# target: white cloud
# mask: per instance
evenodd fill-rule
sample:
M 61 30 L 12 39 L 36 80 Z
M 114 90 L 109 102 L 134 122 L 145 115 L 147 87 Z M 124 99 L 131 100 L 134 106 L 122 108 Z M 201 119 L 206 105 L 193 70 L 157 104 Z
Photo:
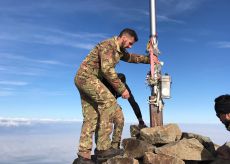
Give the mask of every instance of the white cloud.
M 18 66 L 6 66 L 2 67 L 3 69 L 1 70 L 0 68 L 1 74 L 10 74 L 19 75 L 34 76 L 38 76 L 42 74 L 44 74 L 44 73 L 46 70 L 39 68 L 27 67 L 25 68 L 20 67 L 20 65 Z M 25 67 L 25 65 L 23 66 Z
M 21 118 L 15 119 L 0 118 L 0 126 L 8 127 L 12 127 L 13 125 L 13 127 L 21 125 L 31 125 L 31 121 L 28 119 Z
M 36 43 L 51 45 L 55 45 L 68 46 L 78 48 L 85 49 L 89 50 L 93 48 L 94 44 L 103 39 L 107 38 L 108 36 L 108 35 L 101 33 L 97 33 L 79 32 L 73 33 L 57 30 L 43 29 L 43 33 L 33 35 L 33 42 Z
M 45 125 L 41 127 L 32 125 L 24 127 L 16 127 L 8 128 L 2 127 L 1 130 L 4 129 L 1 133 L 2 134 L 0 138 L 0 145 L 1 149 L 0 154 L 0 163 L 3 164 L 26 164 L 24 163 L 31 164 L 67 164 L 72 162 L 76 156 L 76 149 L 78 145 L 79 137 L 79 129 L 80 125 L 76 124 L 70 126 L 73 126 L 67 131 L 63 132 L 63 125 L 58 125 L 58 124 L 51 127 Z
M 67 65 L 63 63 L 56 60 L 45 60 L 33 59 L 25 56 L 13 54 L 7 53 L 0 53 L 0 57 L 3 58 L 13 60 L 18 60 L 28 63 L 34 62 L 35 63 L 40 63 L 50 65 L 58 65 L 67 66 Z M 4 71 L 4 69 L 6 68 L 2 67 Z
M 19 81 L 0 81 L 0 85 L 9 85 L 20 86 L 24 86 L 29 84 L 27 82 Z
M 117 2 L 115 1 L 101 0 L 97 0 L 96 3 L 92 0 L 83 0 L 85 1 L 79 0 L 74 0 L 76 1 L 72 1 L 72 5 L 71 6 L 67 3 L 63 3 L 63 1 L 59 1 L 59 3 L 57 3 L 53 2 L 49 7 L 55 9 L 56 9 L 63 12 L 79 12 L 96 13 L 100 12 L 109 11 L 114 12 L 119 10 L 120 8 L 117 7 Z
M 67 93 L 63 91 L 48 91 L 38 90 L 34 90 L 29 93 L 31 94 L 35 94 L 35 95 L 39 93 L 39 95 L 44 96 L 67 96 Z
M 15 75 L 36 76 L 45 76 L 49 74 L 49 71 L 53 71 L 53 68 L 57 69 L 57 67 L 71 67 L 71 65 L 67 64 L 64 63 L 57 60 L 41 59 L 34 59 L 29 56 L 29 57 L 22 55 L 10 53 L 1 53 L 0 51 L 0 64 L 2 64 L 2 66 L 0 68 L 0 76 L 6 75 L 4 76 L 9 79 L 9 75 Z M 18 77 L 12 77 L 13 79 Z M 12 86 L 12 83 L 8 83 L 11 84 Z M 6 82 L 3 83 L 6 84 Z M 51 74 L 54 75 L 56 74 Z
M 181 38 L 182 41 L 188 42 L 192 43 L 190 42 L 195 42 L 196 40 L 189 38 Z
M 108 35 L 104 33 L 97 33 L 81 32 L 75 32 L 77 33 L 72 32 L 62 31 L 58 29 L 50 29 L 46 28 L 48 29 L 41 29 L 44 31 L 48 31 L 54 34 L 59 34 L 65 37 L 74 37 L 80 39 L 92 40 L 92 39 L 94 40 L 95 38 L 104 39 L 108 37 Z
M 72 32 L 73 33 L 63 31 L 56 29 L 51 29 L 41 28 L 30 26 L 25 26 L 25 27 L 26 28 L 21 31 L 19 26 L 19 29 L 12 29 L 8 31 L 0 32 L 0 39 L 3 40 L 9 40 L 21 42 L 31 43 L 40 44 L 51 45 L 55 46 L 58 45 L 63 46 L 67 46 L 89 50 L 90 49 L 94 46 L 94 44 L 108 37 L 108 35 L 107 34 L 99 33 L 77 32 L 76 33 Z M 20 28 L 24 28 L 24 26 L 23 27 Z
M 206 0 L 159 0 L 158 5 L 159 3 L 160 8 L 160 12 L 165 14 L 166 15 L 175 15 L 183 13 L 194 10 L 198 9 Z
M 221 41 L 217 42 L 212 43 L 217 46 L 219 48 L 230 48 L 230 42 L 228 41 Z
M 51 45 L 58 45 L 65 46 L 69 46 L 77 48 L 87 49 L 87 50 L 91 48 L 93 44 L 85 43 L 78 43 L 77 40 L 72 40 L 74 39 L 70 38 L 69 39 L 62 37 L 63 38 L 49 34 L 47 35 L 43 35 L 39 34 L 39 35 L 34 36 L 35 38 L 33 42 L 36 43 Z
M 87 50 L 91 50 L 95 45 L 93 44 L 89 44 L 85 43 L 87 44 L 81 43 L 75 43 L 74 42 L 73 47 L 85 49 Z
M 14 95 L 14 92 L 10 91 L 8 91 L 0 90 L 0 97 L 3 97 L 10 96 Z
M 24 127 L 16 127 L 14 122 L 11 126 L 6 128 L 0 126 L 1 129 L 0 144 L 1 149 L 0 154 L 0 163 L 15 164 L 29 163 L 30 164 L 67 164 L 72 162 L 76 156 L 76 152 L 79 145 L 79 139 L 80 135 L 81 123 L 67 124 L 54 124 L 50 127 L 47 123 L 43 126 L 33 126 L 33 123 L 27 121 L 31 119 L 17 118 L 18 121 L 24 122 Z M 225 130 L 223 126 L 219 124 L 179 124 L 181 131 L 185 132 L 194 133 L 209 137 L 215 143 L 221 145 L 225 143 L 229 137 L 229 132 Z M 130 137 L 129 130 L 131 124 L 125 124 L 123 133 L 121 138 L 126 138 Z M 95 149 L 95 143 L 92 148 Z
M 61 62 L 52 60 L 32 60 L 39 63 L 41 63 L 53 65 L 63 65 Z
M 157 15 L 157 20 L 158 18 L 159 22 L 171 22 L 180 24 L 184 24 L 186 22 L 178 20 L 167 17 L 168 16 L 159 15 L 158 17 Z
M 0 117 L 0 128 L 1 126 L 4 127 L 13 127 L 24 126 L 28 126 L 36 124 L 40 124 L 43 123 L 41 124 L 58 123 L 70 123 L 79 122 L 82 120 L 74 119 L 60 119 L 46 118 L 38 119 L 22 118 L 6 118 Z
M 72 162 L 76 156 L 76 149 L 79 145 L 79 140 L 80 134 L 81 124 L 77 124 L 68 124 L 67 126 L 63 126 L 63 124 L 57 124 L 53 126 L 30 126 L 23 128 L 12 128 L 8 128 L 8 131 L 2 132 L 3 135 L 0 136 L 0 145 L 1 149 L 0 154 L 0 163 L 15 164 L 29 163 L 30 164 L 67 164 Z M 215 143 L 220 145 L 224 144 L 229 137 L 229 133 L 220 125 L 209 124 L 203 125 L 205 124 L 180 124 L 180 129 L 184 132 L 189 132 L 203 135 L 209 137 Z M 129 124 L 125 124 L 123 133 L 121 138 L 126 138 L 130 137 L 129 130 Z M 95 149 L 95 143 L 92 148 Z

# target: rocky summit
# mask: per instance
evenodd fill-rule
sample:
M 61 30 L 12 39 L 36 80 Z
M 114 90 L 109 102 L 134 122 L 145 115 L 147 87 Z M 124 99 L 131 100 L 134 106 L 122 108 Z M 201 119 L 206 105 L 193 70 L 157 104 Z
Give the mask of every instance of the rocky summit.
M 98 161 L 97 164 L 230 164 L 230 143 L 227 143 L 221 146 L 219 146 L 212 142 L 210 138 L 202 135 L 184 132 L 182 132 L 177 124 L 167 124 L 167 125 L 141 129 L 136 125 L 131 125 L 130 128 L 131 138 L 123 139 L 122 144 L 124 151 L 123 156 L 117 156 L 102 162 Z

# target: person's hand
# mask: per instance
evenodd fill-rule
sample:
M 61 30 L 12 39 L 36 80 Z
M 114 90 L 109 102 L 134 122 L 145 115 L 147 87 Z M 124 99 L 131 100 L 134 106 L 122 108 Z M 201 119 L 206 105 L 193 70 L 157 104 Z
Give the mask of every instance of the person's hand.
M 128 99 L 130 96 L 129 91 L 126 89 L 122 94 L 122 98 L 124 99 Z
M 138 126 L 140 129 L 145 128 L 147 127 L 143 120 L 141 120 L 143 119 L 139 120 L 139 125 Z

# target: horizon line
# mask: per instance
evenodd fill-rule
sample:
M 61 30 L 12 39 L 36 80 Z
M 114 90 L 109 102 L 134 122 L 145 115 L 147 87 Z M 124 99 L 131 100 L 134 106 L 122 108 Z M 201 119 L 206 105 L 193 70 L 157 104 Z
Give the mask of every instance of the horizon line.
M 14 126 L 27 125 L 31 125 L 35 123 L 71 123 L 78 122 L 80 123 L 84 120 L 75 118 L 70 119 L 56 118 L 34 118 L 16 117 L 0 117 L 0 126 Z M 196 124 L 201 125 L 219 124 L 221 123 L 217 123 L 211 122 L 210 123 L 204 122 L 206 123 L 198 122 L 165 122 L 164 125 L 169 124 L 176 124 L 181 125 L 185 124 L 188 125 L 192 125 Z M 126 120 L 125 124 L 138 124 L 138 122 L 136 121 L 129 121 L 131 120 L 127 121 Z M 148 125 L 151 123 L 149 122 L 144 122 Z

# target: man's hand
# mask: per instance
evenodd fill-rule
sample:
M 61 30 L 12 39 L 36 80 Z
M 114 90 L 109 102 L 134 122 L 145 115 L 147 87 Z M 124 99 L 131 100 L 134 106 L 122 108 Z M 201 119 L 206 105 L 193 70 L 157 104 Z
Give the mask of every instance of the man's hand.
M 122 94 L 122 98 L 124 99 L 128 99 L 130 96 L 129 91 L 126 89 Z

